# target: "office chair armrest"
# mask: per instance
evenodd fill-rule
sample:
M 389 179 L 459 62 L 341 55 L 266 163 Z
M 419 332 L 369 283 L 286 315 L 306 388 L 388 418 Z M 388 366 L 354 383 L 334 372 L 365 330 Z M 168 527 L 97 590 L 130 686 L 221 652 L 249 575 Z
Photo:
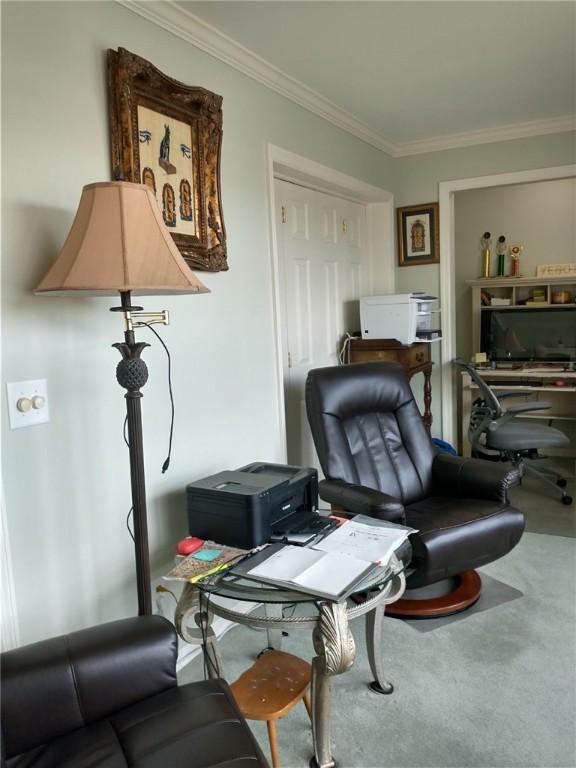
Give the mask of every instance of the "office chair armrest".
M 548 402 L 534 402 L 532 403 L 527 403 L 515 404 L 508 407 L 500 416 L 496 418 L 488 425 L 488 429 L 492 432 L 494 432 L 520 414 L 544 410 L 548 410 L 552 405 Z
M 502 393 L 497 394 L 496 396 L 499 401 L 501 401 L 507 398 L 514 397 L 529 397 L 534 394 L 534 390 L 517 390 L 514 391 Z
M 480 459 L 442 454 L 437 454 L 432 465 L 433 495 L 463 498 L 474 498 L 490 500 L 506 503 L 509 488 L 519 484 L 521 475 L 519 470 L 507 464 L 492 462 Z
M 551 402 L 541 402 L 521 403 L 508 406 L 505 413 L 519 414 L 520 413 L 541 410 L 546 410 L 551 408 Z
M 345 510 L 355 514 L 362 514 L 400 524 L 405 524 L 404 506 L 399 500 L 381 491 L 364 486 L 343 482 L 345 481 L 323 479 L 319 483 L 319 494 L 322 499 Z

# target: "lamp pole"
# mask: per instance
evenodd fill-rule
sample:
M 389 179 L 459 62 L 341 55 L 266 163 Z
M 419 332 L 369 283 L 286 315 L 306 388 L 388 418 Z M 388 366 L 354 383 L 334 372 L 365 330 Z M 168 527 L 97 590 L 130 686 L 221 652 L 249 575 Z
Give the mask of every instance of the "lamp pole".
M 148 370 L 146 364 L 140 357 L 141 351 L 150 344 L 135 341 L 134 331 L 130 317 L 131 312 L 143 309 L 131 306 L 131 291 L 120 291 L 122 305 L 118 310 L 124 312 L 126 320 L 125 339 L 124 343 L 116 343 L 112 345 L 120 351 L 122 358 L 117 367 L 116 374 L 118 383 L 127 390 L 125 395 L 127 407 L 127 426 L 131 479 L 132 503 L 137 583 L 138 607 L 138 615 L 152 615 L 152 604 L 148 536 L 141 406 L 142 394 L 139 389 L 146 384 L 148 377 Z

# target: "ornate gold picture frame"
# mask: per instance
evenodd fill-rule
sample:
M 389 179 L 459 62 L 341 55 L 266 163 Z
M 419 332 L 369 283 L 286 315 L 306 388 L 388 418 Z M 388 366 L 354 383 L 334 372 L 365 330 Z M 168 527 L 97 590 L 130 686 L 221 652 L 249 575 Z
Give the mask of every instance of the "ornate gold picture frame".
M 399 266 L 436 264 L 440 262 L 439 247 L 439 203 L 434 203 L 397 208 L 398 260 Z
M 120 47 L 117 51 L 108 49 L 108 89 L 112 168 L 113 179 L 146 184 L 154 190 L 164 220 L 180 252 L 191 268 L 209 271 L 223 271 L 228 269 L 226 239 L 220 192 L 220 161 L 222 134 L 222 98 L 204 88 L 187 86 L 166 76 L 147 61 Z

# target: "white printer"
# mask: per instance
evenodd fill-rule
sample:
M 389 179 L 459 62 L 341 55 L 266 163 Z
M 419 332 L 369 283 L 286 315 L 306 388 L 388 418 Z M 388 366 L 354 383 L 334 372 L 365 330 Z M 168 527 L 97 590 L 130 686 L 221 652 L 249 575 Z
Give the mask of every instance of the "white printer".
M 390 294 L 360 297 L 359 304 L 362 339 L 395 339 L 404 345 L 424 341 L 430 342 L 440 340 L 442 334 L 440 329 L 439 310 L 435 308 L 438 298 L 417 291 L 410 294 Z

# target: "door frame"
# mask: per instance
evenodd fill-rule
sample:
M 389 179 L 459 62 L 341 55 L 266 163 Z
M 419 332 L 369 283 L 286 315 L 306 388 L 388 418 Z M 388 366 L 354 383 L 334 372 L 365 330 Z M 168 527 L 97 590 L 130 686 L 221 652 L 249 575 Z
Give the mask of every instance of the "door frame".
M 455 236 L 454 207 L 454 196 L 456 192 L 468 190 L 503 186 L 576 177 L 576 163 L 561 166 L 449 181 L 439 183 L 439 193 L 440 251 L 442 255 L 440 263 L 440 293 L 442 313 L 442 327 L 443 331 L 441 345 L 442 370 L 441 375 L 441 398 L 442 432 L 443 439 L 455 446 L 457 439 L 457 395 L 456 376 L 452 362 L 456 354 L 456 331 L 454 294 L 455 278 L 455 255 L 454 240 Z
M 287 362 L 283 353 L 284 345 L 286 311 L 284 295 L 281 290 L 283 265 L 278 243 L 275 212 L 276 208 L 274 182 L 276 178 L 292 182 L 311 189 L 366 205 L 366 231 L 368 250 L 368 271 L 367 282 L 368 292 L 393 292 L 395 287 L 394 212 L 394 202 L 392 193 L 382 188 L 374 186 L 269 143 L 266 150 L 272 280 L 278 414 L 279 449 L 281 460 L 285 462 L 287 457 L 284 386 L 284 369 Z

